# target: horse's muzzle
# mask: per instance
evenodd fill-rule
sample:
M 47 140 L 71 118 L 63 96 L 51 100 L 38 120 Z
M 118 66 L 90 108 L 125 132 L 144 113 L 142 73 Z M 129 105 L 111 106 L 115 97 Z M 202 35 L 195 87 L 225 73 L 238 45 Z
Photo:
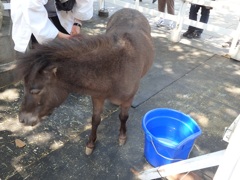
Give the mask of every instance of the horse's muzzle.
M 40 120 L 38 117 L 33 115 L 32 113 L 20 112 L 19 115 L 19 122 L 25 124 L 23 125 L 31 126 L 35 126 Z

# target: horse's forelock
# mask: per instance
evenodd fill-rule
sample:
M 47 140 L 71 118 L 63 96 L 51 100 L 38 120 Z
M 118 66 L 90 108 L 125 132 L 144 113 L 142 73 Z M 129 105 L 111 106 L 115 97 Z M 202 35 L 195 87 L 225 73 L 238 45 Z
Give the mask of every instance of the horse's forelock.
M 18 76 L 22 79 L 26 77 L 27 76 L 35 74 L 43 69 L 50 64 L 50 63 L 46 57 L 46 55 L 41 51 L 35 50 L 33 50 L 28 53 L 27 53 L 17 60 L 17 68 L 16 68 L 18 72 Z

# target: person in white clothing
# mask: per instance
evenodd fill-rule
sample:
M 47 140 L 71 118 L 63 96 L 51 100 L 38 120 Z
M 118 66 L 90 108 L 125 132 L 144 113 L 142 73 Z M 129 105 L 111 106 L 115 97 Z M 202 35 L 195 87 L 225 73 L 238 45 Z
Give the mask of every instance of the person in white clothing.
M 82 25 L 82 21 L 85 21 L 91 19 L 93 15 L 93 0 L 11 0 L 11 17 L 13 25 L 12 30 L 12 38 L 14 42 L 14 49 L 18 52 L 25 53 L 32 36 L 32 39 L 36 38 L 36 41 L 41 44 L 56 38 L 69 38 L 73 35 L 79 34 Z

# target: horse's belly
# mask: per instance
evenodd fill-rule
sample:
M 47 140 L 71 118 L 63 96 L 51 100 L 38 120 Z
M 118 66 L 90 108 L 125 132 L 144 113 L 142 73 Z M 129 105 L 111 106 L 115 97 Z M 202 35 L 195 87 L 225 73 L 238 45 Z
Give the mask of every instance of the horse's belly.
M 120 100 L 116 98 L 109 98 L 109 100 L 112 104 L 117 105 L 121 105 L 122 104 L 122 100 Z

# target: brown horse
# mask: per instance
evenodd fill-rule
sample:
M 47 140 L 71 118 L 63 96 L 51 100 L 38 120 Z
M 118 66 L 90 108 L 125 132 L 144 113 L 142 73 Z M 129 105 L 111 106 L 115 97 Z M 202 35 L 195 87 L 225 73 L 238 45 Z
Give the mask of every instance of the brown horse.
M 24 78 L 24 98 L 21 107 L 19 117 L 20 122 L 29 125 L 34 125 L 47 116 L 66 99 L 70 92 L 91 95 L 93 107 L 92 124 L 92 130 L 86 148 L 86 154 L 92 153 L 97 136 L 97 129 L 100 122 L 100 116 L 103 110 L 104 102 L 107 98 L 113 103 L 120 106 L 120 112 L 119 116 L 121 123 L 119 138 L 119 144 L 122 145 L 126 142 L 126 122 L 128 118 L 128 112 L 136 92 L 137 92 L 141 78 L 145 75 L 151 66 L 154 58 L 154 49 L 151 36 L 151 29 L 147 20 L 141 13 L 136 10 L 126 8 L 118 11 L 112 15 L 107 25 L 106 33 L 101 35 L 84 37 L 75 37 L 69 40 L 62 40 L 58 39 L 43 45 L 39 45 L 36 49 L 31 51 L 19 60 L 18 67 L 22 78 Z

